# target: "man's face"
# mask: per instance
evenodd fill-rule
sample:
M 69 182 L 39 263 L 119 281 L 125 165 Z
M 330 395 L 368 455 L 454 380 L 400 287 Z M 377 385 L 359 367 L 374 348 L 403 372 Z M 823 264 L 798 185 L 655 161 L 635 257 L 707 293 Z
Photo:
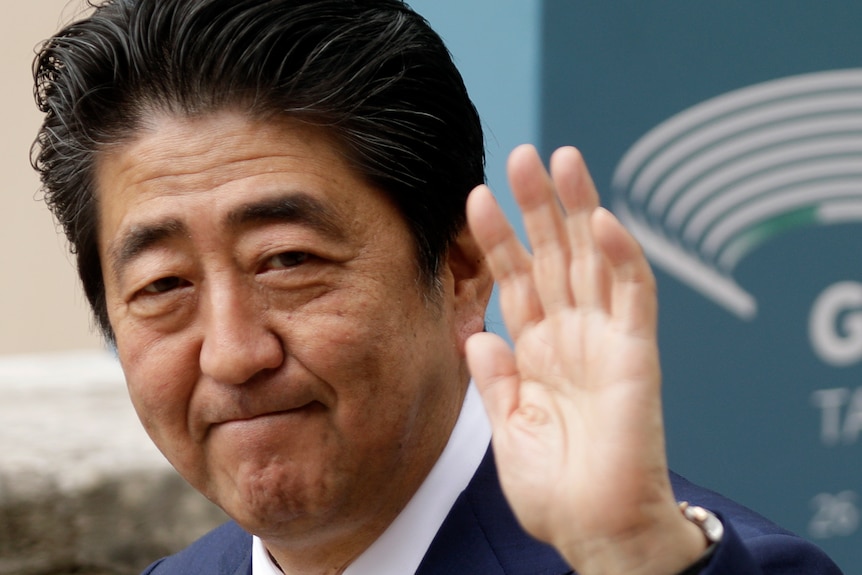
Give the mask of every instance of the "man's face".
M 385 196 L 352 171 L 326 132 L 294 121 L 254 123 L 234 114 L 222 113 L 199 119 L 157 117 L 136 139 L 102 156 L 97 172 L 100 249 L 109 315 L 132 401 L 151 438 L 185 478 L 247 528 L 264 537 L 337 537 L 342 529 L 382 530 L 414 491 L 441 452 L 456 417 L 468 376 L 463 359 L 463 342 L 470 333 L 480 330 L 488 288 L 484 270 L 465 235 L 447 257 L 440 298 L 429 298 L 418 276 L 414 244 L 403 220 Z

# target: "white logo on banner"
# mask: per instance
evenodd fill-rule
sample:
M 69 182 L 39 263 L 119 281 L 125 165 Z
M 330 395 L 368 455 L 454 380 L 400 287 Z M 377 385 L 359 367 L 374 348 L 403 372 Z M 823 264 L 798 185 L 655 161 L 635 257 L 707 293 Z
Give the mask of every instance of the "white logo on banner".
M 851 390 L 847 388 L 818 389 L 812 393 L 811 400 L 814 405 L 821 410 L 821 425 L 820 438 L 823 445 L 832 446 L 842 443 L 849 445 L 857 444 L 862 428 L 862 388 Z
M 846 281 L 835 284 L 826 289 L 816 300 L 812 309 L 809 322 L 809 334 L 813 349 L 825 363 L 838 367 L 848 366 L 862 360 L 862 283 Z
M 809 524 L 809 533 L 813 538 L 823 539 L 838 536 L 848 536 L 853 534 L 859 526 L 860 518 L 857 502 L 858 497 L 855 492 L 848 490 L 836 494 L 820 493 L 811 500 L 811 505 L 815 512 Z
M 615 193 L 614 211 L 639 240 L 653 263 L 741 318 L 752 319 L 757 311 L 756 299 L 734 280 L 732 273 L 739 262 L 761 244 L 796 227 L 862 221 L 862 68 L 801 75 L 762 83 L 712 98 L 667 120 L 643 136 L 625 155 L 615 170 L 612 187 Z

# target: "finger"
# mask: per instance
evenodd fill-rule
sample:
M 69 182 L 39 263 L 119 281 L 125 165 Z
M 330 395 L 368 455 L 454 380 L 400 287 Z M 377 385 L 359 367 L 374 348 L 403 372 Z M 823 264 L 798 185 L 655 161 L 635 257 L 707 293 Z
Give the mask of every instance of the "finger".
M 611 312 L 614 318 L 627 332 L 644 337 L 655 337 L 657 318 L 657 298 L 655 277 L 641 248 L 636 240 L 609 211 L 599 207 L 592 219 L 592 227 L 598 244 L 612 271 Z
M 604 309 L 609 305 L 608 276 L 601 254 L 596 244 L 590 222 L 592 215 L 599 204 L 599 196 L 585 163 L 579 151 L 572 147 L 564 147 L 555 151 L 551 158 L 551 173 L 566 214 L 565 224 L 571 251 L 571 263 L 569 269 L 569 280 L 575 300 L 580 307 L 598 307 Z
M 487 186 L 482 185 L 473 190 L 467 200 L 467 219 L 471 231 L 485 257 L 492 274 L 499 287 L 500 303 L 504 321 L 511 337 L 516 341 L 524 326 L 540 321 L 543 317 L 542 307 L 534 286 L 531 257 L 518 238 Z
M 500 429 L 517 408 L 518 404 L 520 378 L 518 374 L 513 353 L 503 339 L 494 334 L 484 332 L 472 335 L 466 342 L 466 352 L 469 369 L 483 400 L 493 430 Z
M 546 312 L 550 313 L 561 307 L 572 305 L 573 301 L 568 281 L 569 257 L 569 247 L 566 235 L 563 213 L 555 192 L 554 183 L 545 169 L 534 146 L 524 145 L 515 149 L 509 156 L 508 173 L 514 196 L 522 212 L 525 229 L 533 254 L 533 272 L 537 292 Z

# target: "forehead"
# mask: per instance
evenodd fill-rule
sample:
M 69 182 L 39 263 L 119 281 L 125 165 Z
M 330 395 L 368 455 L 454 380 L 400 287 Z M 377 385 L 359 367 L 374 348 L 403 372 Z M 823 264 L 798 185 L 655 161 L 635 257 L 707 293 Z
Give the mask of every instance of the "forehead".
M 207 235 L 231 242 L 230 237 L 254 222 L 298 222 L 333 240 L 371 236 L 384 227 L 396 227 L 405 231 L 407 224 L 387 196 L 366 181 L 348 161 L 335 137 L 324 129 L 294 120 L 252 121 L 238 114 L 226 112 L 199 118 L 155 117 L 131 140 L 104 153 L 97 162 L 96 177 L 100 255 L 105 271 L 115 274 L 143 249 L 169 239 Z
M 198 118 L 153 116 L 133 138 L 101 153 L 96 164 L 95 182 L 101 237 L 133 224 L 136 219 L 165 216 L 162 211 L 176 208 L 181 202 L 208 197 L 199 207 L 198 217 L 233 208 L 231 204 L 260 201 L 273 194 L 315 194 L 338 209 L 355 210 L 359 205 L 386 202 L 385 195 L 371 185 L 351 164 L 335 136 L 325 129 L 286 118 L 263 121 L 250 120 L 237 113 L 222 112 Z
M 225 182 L 255 171 L 276 172 L 280 169 L 361 178 L 360 174 L 350 167 L 346 156 L 334 135 L 322 128 L 288 118 L 275 118 L 267 121 L 250 119 L 239 113 L 223 111 L 198 117 L 189 117 L 160 114 L 150 116 L 132 137 L 99 153 L 96 164 L 97 195 L 103 200 L 116 194 L 119 188 L 125 189 L 145 184 L 151 188 L 181 192 L 183 187 L 202 186 L 215 187 Z

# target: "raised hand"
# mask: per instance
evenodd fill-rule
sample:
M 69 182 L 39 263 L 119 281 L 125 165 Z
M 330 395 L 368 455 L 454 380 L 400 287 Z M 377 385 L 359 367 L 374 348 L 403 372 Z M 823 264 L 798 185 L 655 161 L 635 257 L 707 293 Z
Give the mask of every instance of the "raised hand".
M 694 561 L 707 545 L 701 532 L 681 516 L 669 486 L 660 395 L 660 371 L 656 338 L 656 299 L 654 278 L 637 242 L 599 202 L 598 195 L 578 150 L 563 147 L 552 155 L 549 175 L 533 147 L 523 145 L 512 152 L 507 165 L 511 186 L 522 213 L 532 255 L 520 242 L 485 185 L 474 189 L 468 201 L 468 222 L 499 286 L 501 307 L 514 349 L 498 336 L 488 333 L 476 334 L 467 342 L 468 363 L 485 403 L 493 428 L 493 443 L 503 489 L 523 526 L 533 535 L 554 545 L 580 573 L 675 573 Z

